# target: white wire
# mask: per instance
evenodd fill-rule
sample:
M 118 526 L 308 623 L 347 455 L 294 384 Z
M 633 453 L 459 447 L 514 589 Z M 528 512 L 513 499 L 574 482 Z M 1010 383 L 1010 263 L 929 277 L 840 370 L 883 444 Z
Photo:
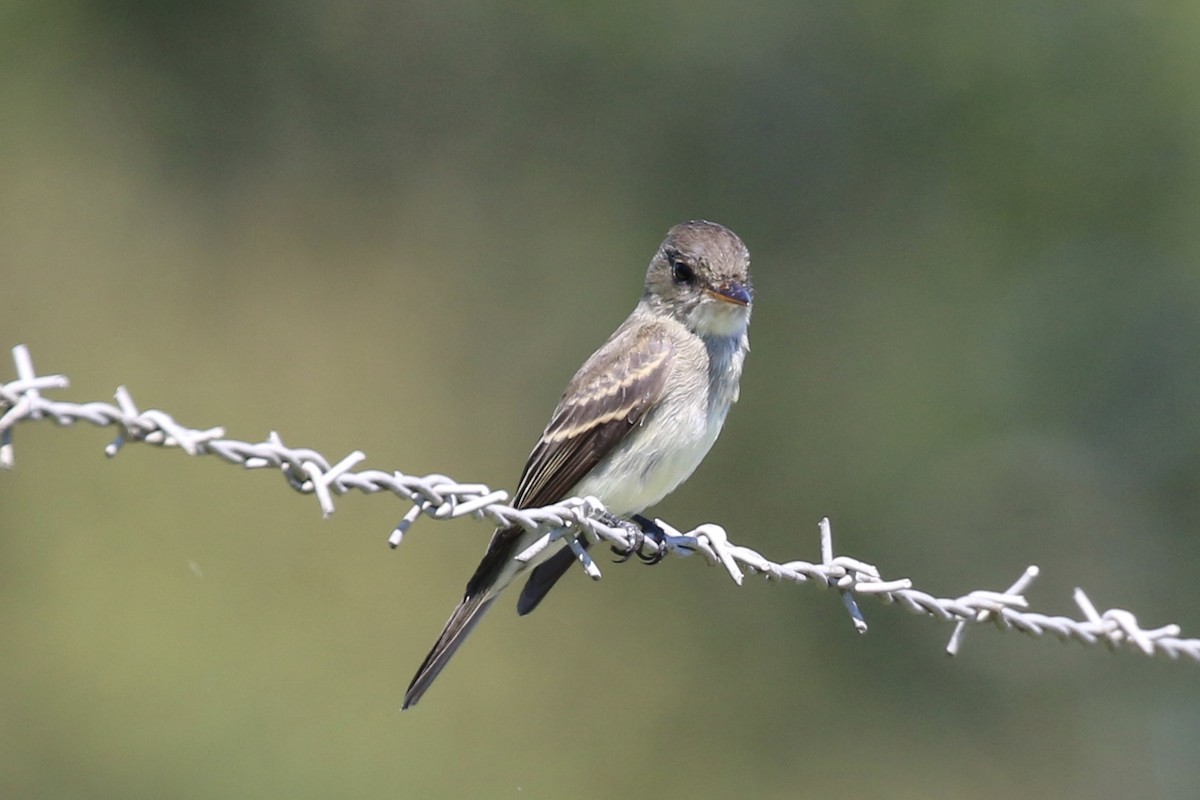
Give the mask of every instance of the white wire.
M 125 387 L 117 388 L 115 405 L 98 402 L 81 404 L 49 400 L 42 391 L 68 387 L 68 379 L 60 375 L 36 376 L 27 347 L 20 345 L 12 349 L 17 378 L 0 386 L 0 468 L 14 467 L 13 430 L 18 423 L 49 419 L 65 426 L 80 420 L 117 429 L 117 438 L 104 450 L 111 458 L 129 441 L 179 449 L 190 455 L 213 455 L 248 469 L 279 468 L 292 489 L 316 496 L 324 516 L 334 512 L 334 497 L 356 489 L 366 493 L 388 491 L 412 504 L 387 540 L 394 548 L 420 516 L 441 520 L 470 516 L 501 526 L 517 525 L 543 533 L 542 538 L 518 557 L 530 558 L 554 539 L 587 537 L 626 550 L 635 543 L 630 531 L 603 523 L 604 507 L 596 498 L 572 498 L 543 508 L 517 509 L 507 505 L 508 493 L 477 483 L 461 483 L 441 474 L 415 476 L 372 469 L 353 471 L 366 455 L 356 450 L 333 464 L 314 449 L 288 447 L 276 432 L 258 444 L 227 438 L 223 428 L 191 429 L 161 410 L 139 411 Z M 834 555 L 830 522 L 824 518 L 819 527 L 822 556 L 820 564 L 797 560 L 777 563 L 749 548 L 731 543 L 722 527 L 709 523 L 683 533 L 661 520 L 655 520 L 665 534 L 658 542 L 648 537 L 642 546 L 645 554 L 702 555 L 713 565 L 721 565 L 740 586 L 746 574 L 799 584 L 807 583 L 838 590 L 858 631 L 868 630 L 855 596 L 872 596 L 911 612 L 956 624 L 946 650 L 951 656 L 960 651 L 968 625 L 990 622 L 1000 630 L 1016 630 L 1039 638 L 1048 633 L 1064 641 L 1131 649 L 1146 655 L 1185 656 L 1200 663 L 1200 639 L 1180 638 L 1181 627 L 1173 624 L 1144 630 L 1132 612 L 1120 608 L 1099 612 L 1080 588 L 1073 594 L 1084 618 L 1080 620 L 1028 611 L 1024 592 L 1038 575 L 1038 568 L 1032 565 L 1004 592 L 975 590 L 956 598 L 939 598 L 914 588 L 909 579 L 885 579 L 874 566 L 850 557 Z M 582 547 L 574 547 L 584 569 L 595 579 L 601 572 Z

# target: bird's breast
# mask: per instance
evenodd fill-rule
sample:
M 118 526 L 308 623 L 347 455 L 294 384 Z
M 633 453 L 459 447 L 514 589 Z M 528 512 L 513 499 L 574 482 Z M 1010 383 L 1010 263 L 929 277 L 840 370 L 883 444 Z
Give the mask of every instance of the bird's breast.
M 580 496 L 593 495 L 602 501 L 611 512 L 619 516 L 629 516 L 657 503 L 691 475 L 710 449 L 719 434 L 729 407 L 729 400 L 710 401 L 709 393 L 702 389 L 673 392 L 651 411 L 610 455 L 580 482 L 573 493 Z

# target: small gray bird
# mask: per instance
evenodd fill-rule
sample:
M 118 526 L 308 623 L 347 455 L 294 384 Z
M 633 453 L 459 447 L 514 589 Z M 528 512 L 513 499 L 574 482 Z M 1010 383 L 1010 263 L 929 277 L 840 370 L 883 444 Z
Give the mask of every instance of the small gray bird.
M 737 400 L 743 363 L 747 350 L 752 297 L 748 251 L 738 236 L 720 224 L 699 220 L 673 226 L 649 264 L 643 296 L 631 314 L 575 374 L 526 464 L 513 500 L 516 508 L 540 507 L 574 496 L 595 496 L 617 517 L 629 517 L 658 502 L 691 475 L 716 440 L 731 404 Z M 540 537 L 520 526 L 497 529 L 460 602 L 408 687 L 402 707 L 414 706 L 497 597 L 520 573 L 531 571 L 518 602 L 518 614 L 530 613 L 577 558 L 560 540 L 524 564 L 515 559 Z

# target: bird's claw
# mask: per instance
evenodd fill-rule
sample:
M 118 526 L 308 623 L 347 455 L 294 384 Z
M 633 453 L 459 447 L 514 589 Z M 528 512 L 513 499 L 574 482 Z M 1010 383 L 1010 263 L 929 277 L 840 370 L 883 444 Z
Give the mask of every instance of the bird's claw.
M 625 530 L 629 536 L 629 543 L 626 548 L 620 549 L 614 545 L 611 549 L 618 558 L 614 559 L 614 563 L 623 563 L 636 555 L 639 561 L 647 565 L 659 564 L 665 557 L 666 550 L 663 544 L 664 532 L 652 521 L 640 515 L 634 515 L 632 520 L 613 518 L 605 522 Z M 645 543 L 648 538 L 656 544 L 656 551 L 652 553 L 645 552 Z
M 614 563 L 623 563 L 629 560 L 633 555 L 637 554 L 641 557 L 640 553 L 644 543 L 645 535 L 641 528 L 632 521 L 611 516 L 603 521 L 611 526 L 620 528 L 626 532 L 628 539 L 627 547 L 623 549 L 613 545 L 610 550 L 619 557 L 614 559 Z

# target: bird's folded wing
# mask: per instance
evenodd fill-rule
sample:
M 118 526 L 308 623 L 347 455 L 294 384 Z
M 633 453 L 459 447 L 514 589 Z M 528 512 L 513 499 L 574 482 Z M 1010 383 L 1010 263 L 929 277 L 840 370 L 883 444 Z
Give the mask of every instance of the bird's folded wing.
M 514 505 L 519 508 L 531 508 L 551 504 L 564 498 L 572 488 L 625 438 L 661 397 L 671 369 L 673 346 L 667 333 L 658 323 L 622 329 L 585 363 L 569 385 L 542 436 L 528 459 L 514 498 Z M 487 555 L 500 559 L 513 557 L 507 551 L 524 529 L 516 527 L 497 530 Z M 475 578 L 490 572 L 482 563 Z

